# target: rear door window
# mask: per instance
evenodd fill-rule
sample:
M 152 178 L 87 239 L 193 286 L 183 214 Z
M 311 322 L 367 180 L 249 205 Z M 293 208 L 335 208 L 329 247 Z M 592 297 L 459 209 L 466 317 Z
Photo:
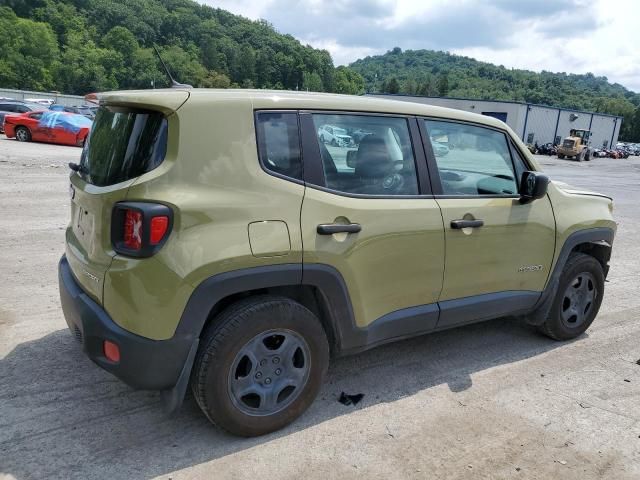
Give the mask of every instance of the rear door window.
M 153 111 L 122 108 L 100 107 L 82 153 L 80 174 L 88 182 L 97 186 L 107 186 L 135 178 L 159 166 L 164 159 L 167 147 L 167 121 L 163 114 Z
M 335 191 L 353 194 L 393 196 L 400 195 L 415 195 L 419 194 L 414 154 L 410 137 L 407 119 L 399 117 L 339 114 L 312 114 L 319 145 L 326 187 Z

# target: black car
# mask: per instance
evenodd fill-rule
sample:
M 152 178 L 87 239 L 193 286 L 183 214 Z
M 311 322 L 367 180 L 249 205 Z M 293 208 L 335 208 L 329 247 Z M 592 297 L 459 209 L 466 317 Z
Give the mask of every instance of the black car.
M 20 100 L 0 100 L 0 133 L 4 133 L 4 127 L 3 127 L 5 115 L 9 114 L 18 113 L 24 113 L 32 111 L 43 110 L 47 108 L 42 105 L 35 103 L 19 101 Z

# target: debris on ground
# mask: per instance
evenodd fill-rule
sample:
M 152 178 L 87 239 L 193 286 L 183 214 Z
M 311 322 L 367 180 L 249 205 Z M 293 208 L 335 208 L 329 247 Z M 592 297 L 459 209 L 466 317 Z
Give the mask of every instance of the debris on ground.
M 346 394 L 345 392 L 341 392 L 340 396 L 338 400 L 338 401 L 344 405 L 355 405 L 361 401 L 364 396 L 362 393 L 350 395 L 351 394 Z

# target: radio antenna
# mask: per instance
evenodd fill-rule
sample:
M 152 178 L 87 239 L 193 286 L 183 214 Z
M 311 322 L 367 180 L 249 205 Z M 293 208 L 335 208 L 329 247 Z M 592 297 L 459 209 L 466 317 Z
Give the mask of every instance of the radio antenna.
M 175 80 L 171 74 L 167 66 L 163 60 L 158 49 L 154 43 L 153 48 L 165 71 L 165 72 L 168 77 L 170 81 L 170 88 L 193 88 L 191 85 L 187 84 L 180 83 Z

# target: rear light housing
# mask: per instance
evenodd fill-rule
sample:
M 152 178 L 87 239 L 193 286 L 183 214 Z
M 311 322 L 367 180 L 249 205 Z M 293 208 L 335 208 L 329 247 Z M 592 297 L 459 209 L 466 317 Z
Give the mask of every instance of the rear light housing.
M 115 205 L 112 213 L 111 230 L 111 239 L 114 250 L 119 254 L 134 257 L 148 257 L 154 255 L 164 244 L 170 235 L 173 224 L 173 212 L 171 208 L 162 204 L 146 202 L 120 202 Z

